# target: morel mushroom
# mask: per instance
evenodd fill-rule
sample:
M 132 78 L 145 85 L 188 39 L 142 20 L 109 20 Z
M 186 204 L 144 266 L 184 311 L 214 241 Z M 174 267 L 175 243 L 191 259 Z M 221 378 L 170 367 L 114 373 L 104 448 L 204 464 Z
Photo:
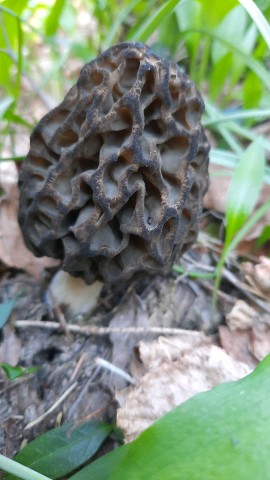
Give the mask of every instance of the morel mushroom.
M 112 47 L 82 68 L 78 82 L 68 93 L 62 103 L 43 118 L 32 133 L 30 150 L 22 169 L 19 182 L 21 193 L 20 198 L 19 221 L 26 244 L 38 257 L 44 255 L 61 259 L 63 269 L 73 275 L 82 277 L 89 284 L 98 279 L 107 281 L 126 280 L 137 272 L 146 271 L 151 273 L 168 271 L 176 255 L 185 251 L 196 239 L 203 195 L 208 186 L 208 160 L 209 146 L 200 122 L 204 103 L 193 82 L 174 64 L 155 55 L 146 45 L 139 43 L 123 43 Z

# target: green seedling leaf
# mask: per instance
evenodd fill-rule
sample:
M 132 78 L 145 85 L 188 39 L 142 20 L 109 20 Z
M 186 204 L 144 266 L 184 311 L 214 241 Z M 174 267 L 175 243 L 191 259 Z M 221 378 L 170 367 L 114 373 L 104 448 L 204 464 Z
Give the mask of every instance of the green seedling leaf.
M 12 366 L 7 363 L 0 363 L 0 366 L 4 371 L 8 379 L 12 381 L 28 374 L 35 373 L 38 369 L 40 367 L 33 367 L 25 368 L 18 366 Z
M 270 424 L 270 404 L 269 400 L 270 390 L 270 355 L 251 374 L 239 381 L 222 384 L 208 392 L 197 395 L 173 410 L 150 427 L 133 442 L 122 447 L 101 458 L 71 477 L 70 480 L 165 480 L 226 480 L 230 479 L 245 480 L 265 480 L 269 477 L 270 465 L 270 438 L 269 434 Z
M 103 423 L 93 421 L 76 428 L 72 429 L 71 425 L 67 424 L 51 430 L 40 436 L 31 442 L 15 456 L 14 460 L 32 469 L 53 479 L 65 476 L 79 467 L 93 456 L 110 433 L 114 427 Z M 6 474 L 3 480 L 17 480 L 18 477 L 10 474 Z
M 263 182 L 264 170 L 265 162 L 264 151 L 261 144 L 261 140 L 259 139 L 250 145 L 242 155 L 237 165 L 236 170 L 231 182 L 228 193 L 226 210 L 225 214 L 226 224 L 226 234 L 225 245 L 229 244 L 234 236 L 244 224 L 254 208 L 256 204 Z
M 51 36 L 55 34 L 57 32 L 59 25 L 59 21 L 62 13 L 65 6 L 65 0 L 55 0 L 53 7 L 50 9 L 50 13 L 46 19 L 45 26 L 45 33 L 47 36 Z
M 7 302 L 3 303 L 0 304 L 0 328 L 2 328 L 4 326 L 8 319 L 16 302 L 16 299 L 12 299 Z

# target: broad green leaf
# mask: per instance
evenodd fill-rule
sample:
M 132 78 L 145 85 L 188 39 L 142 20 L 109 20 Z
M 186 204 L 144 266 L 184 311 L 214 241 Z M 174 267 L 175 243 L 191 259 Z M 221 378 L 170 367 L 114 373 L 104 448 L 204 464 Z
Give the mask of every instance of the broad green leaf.
M 269 433 L 270 425 L 270 356 L 267 356 L 261 364 L 251 374 L 236 382 L 224 383 L 208 392 L 197 395 L 173 410 L 150 427 L 133 442 L 118 449 L 99 459 L 70 478 L 70 480 L 197 480 L 267 480 L 270 469 L 270 437 Z
M 53 479 L 65 476 L 79 467 L 93 456 L 113 429 L 113 426 L 98 422 L 93 421 L 73 429 L 71 425 L 66 424 L 60 427 L 51 430 L 38 437 L 30 443 L 15 456 L 14 460 L 32 469 Z M 17 477 L 10 474 L 6 474 L 3 480 L 17 480 Z
M 226 15 L 230 11 L 234 8 L 236 4 L 236 0 L 216 1 L 211 2 L 211 9 L 209 6 L 209 0 L 199 0 L 203 8 L 202 19 L 202 24 L 212 29 L 221 22 Z
M 263 179 L 265 162 L 264 152 L 260 138 L 251 144 L 242 155 L 237 165 L 236 170 L 229 187 L 225 216 L 226 222 L 226 237 L 225 244 L 228 245 L 238 230 L 242 227 L 254 208 L 258 199 L 259 193 L 263 183 Z
M 66 0 L 55 0 L 55 2 L 53 6 L 50 10 L 50 12 L 47 18 L 46 17 L 45 28 L 45 33 L 47 36 L 51 36 L 55 34 L 57 32 L 59 25 L 59 21 L 62 13 L 65 6 Z
M 12 366 L 4 362 L 0 364 L 0 366 L 4 371 L 8 379 L 12 381 L 18 378 L 37 371 L 39 367 L 33 367 L 25 368 L 18 366 Z
M 0 328 L 2 328 L 4 326 L 8 319 L 13 309 L 17 299 L 12 299 L 8 301 L 0 304 Z

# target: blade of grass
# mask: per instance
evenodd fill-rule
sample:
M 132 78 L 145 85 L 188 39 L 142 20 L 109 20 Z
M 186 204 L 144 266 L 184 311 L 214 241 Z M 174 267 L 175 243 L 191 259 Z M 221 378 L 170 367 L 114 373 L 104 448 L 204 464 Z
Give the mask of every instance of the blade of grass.
M 18 18 L 17 21 L 17 34 L 18 40 L 17 61 L 17 75 L 15 93 L 15 98 L 19 98 L 18 97 L 20 93 L 20 85 L 22 72 L 23 58 L 22 52 L 23 44 L 23 33 L 20 18 Z
M 215 164 L 218 165 L 228 168 L 235 169 L 235 167 L 239 159 L 239 156 L 235 154 L 225 150 L 219 149 L 211 149 L 210 152 L 210 161 Z M 264 183 L 270 185 L 270 167 L 266 166 L 265 168 L 264 179 Z
M 232 240 L 227 246 L 227 247 L 223 249 L 222 254 L 216 268 L 216 278 L 214 286 L 214 290 L 212 300 L 212 308 L 215 309 L 217 301 L 217 294 L 221 280 L 222 272 L 223 267 L 228 257 L 232 251 L 236 249 L 238 245 L 246 236 L 249 232 L 270 209 L 270 200 L 265 203 L 257 210 L 237 233 Z
M 212 129 L 217 130 L 223 135 L 225 140 L 227 139 L 227 135 L 226 131 L 230 130 L 237 135 L 248 139 L 252 141 L 257 141 L 255 140 L 259 137 L 249 129 L 242 126 L 235 122 L 231 121 L 226 123 L 225 127 L 220 128 L 218 121 L 220 119 L 222 120 L 227 117 L 208 99 L 204 99 L 205 103 L 206 110 L 212 121 L 213 120 Z M 270 142 L 263 137 L 261 139 L 263 146 L 266 150 L 270 151 Z M 235 153 L 240 153 L 235 150 L 234 149 Z
M 3 470 L 24 480 L 51 480 L 50 478 L 43 475 L 14 461 L 0 454 L 0 468 Z
M 45 33 L 47 36 L 51 36 L 55 34 L 58 28 L 61 15 L 65 6 L 65 1 L 67 0 L 55 0 L 54 4 L 49 11 L 49 14 L 46 19 L 45 26 Z
M 248 110 L 240 111 L 235 113 L 229 114 L 223 114 L 223 116 L 222 117 L 213 119 L 214 118 L 204 118 L 203 123 L 204 127 L 209 127 L 233 121 L 237 121 L 246 119 L 250 119 L 259 118 L 257 119 L 265 118 L 269 118 L 270 116 L 270 109 L 250 109 Z
M 259 138 L 249 146 L 242 155 L 238 163 L 229 188 L 225 215 L 226 223 L 226 232 L 225 247 L 229 244 L 236 233 L 244 224 L 256 205 L 263 182 L 265 161 L 264 150 L 261 142 L 261 138 Z
M 263 14 L 253 0 L 238 0 L 239 2 L 245 9 L 248 13 L 260 32 L 269 48 L 270 50 L 270 27 L 266 19 Z
M 190 28 L 180 32 L 180 38 L 182 39 L 183 35 L 186 35 L 192 33 L 199 33 L 207 35 L 229 47 L 234 53 L 239 55 L 239 57 L 243 58 L 246 64 L 261 80 L 268 90 L 270 90 L 270 75 L 266 68 L 264 67 L 263 63 L 253 58 L 252 56 L 248 55 L 235 45 L 235 44 L 221 36 L 217 33 L 213 31 L 209 30 L 205 28 Z
M 146 42 L 154 31 L 158 28 L 162 21 L 170 15 L 181 2 L 188 1 L 186 0 L 169 0 L 163 5 L 140 25 L 138 27 L 134 32 L 133 30 L 132 36 L 127 35 L 127 41 L 139 41 Z
M 112 45 L 113 45 L 114 41 L 117 36 L 118 33 L 121 28 L 121 26 L 131 11 L 139 4 L 141 0 L 133 0 L 133 2 L 131 2 L 119 11 L 116 19 L 109 31 L 105 41 L 103 43 L 103 48 L 104 50 L 108 48 Z

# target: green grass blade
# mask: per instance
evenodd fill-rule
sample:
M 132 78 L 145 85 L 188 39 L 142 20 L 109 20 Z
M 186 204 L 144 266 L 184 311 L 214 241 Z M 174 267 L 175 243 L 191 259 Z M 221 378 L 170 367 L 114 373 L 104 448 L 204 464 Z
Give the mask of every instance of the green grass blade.
M 20 93 L 20 85 L 22 72 L 23 58 L 22 52 L 23 46 L 23 34 L 21 22 L 19 18 L 17 20 L 17 33 L 18 41 L 17 62 L 17 75 L 15 93 L 15 98 L 18 98 Z
M 257 60 L 250 55 L 248 55 L 234 44 L 234 43 L 226 39 L 215 32 L 202 27 L 200 28 L 192 28 L 184 30 L 180 33 L 182 40 L 182 36 L 193 33 L 200 33 L 209 36 L 215 40 L 219 41 L 225 45 L 229 48 L 236 54 L 245 61 L 245 63 L 261 80 L 267 89 L 270 90 L 270 75 L 266 68 L 264 67 L 263 63 Z
M 214 291 L 212 301 L 213 310 L 215 308 L 217 300 L 217 293 L 220 283 L 222 274 L 222 270 L 227 259 L 231 252 L 236 249 L 238 245 L 246 236 L 249 232 L 261 219 L 270 209 L 270 200 L 263 204 L 247 221 L 243 226 L 236 234 L 232 240 L 228 245 L 223 248 L 222 254 L 216 268 L 216 278 L 214 286 Z
M 250 145 L 242 155 L 238 163 L 229 188 L 225 215 L 226 223 L 226 236 L 225 245 L 229 244 L 236 233 L 244 224 L 254 208 L 258 199 L 263 182 L 265 159 L 264 152 L 260 138 Z
M 258 137 L 252 130 L 244 127 L 240 125 L 235 121 L 228 121 L 224 127 L 222 125 L 225 118 L 226 120 L 226 115 L 211 102 L 207 99 L 204 99 L 206 111 L 210 118 L 212 123 L 211 128 L 220 132 L 220 133 L 228 143 L 228 135 L 229 131 L 232 132 L 238 136 L 241 136 L 251 141 L 255 141 Z M 266 150 L 270 151 L 270 141 L 263 137 L 262 136 L 261 141 L 263 146 Z M 234 144 L 229 143 L 230 147 L 236 153 L 240 153 L 243 149 L 239 146 L 239 151 L 234 148 Z M 268 110 L 264 110 L 264 113 L 270 113 L 270 110 L 266 109 Z M 219 120 L 223 122 L 220 126 Z M 229 139 L 230 142 L 230 136 Z
M 144 21 L 142 25 L 139 25 L 137 30 L 133 31 L 132 36 L 127 36 L 127 41 L 139 41 L 146 42 L 154 31 L 158 28 L 162 21 L 170 15 L 181 2 L 186 0 L 168 0 L 165 4 L 160 7 L 156 12 Z
M 1 121 L 10 107 L 14 101 L 13 97 L 11 96 L 7 96 L 0 100 L 0 121 Z
M 51 36 L 55 34 L 56 33 L 59 26 L 59 21 L 62 13 L 65 6 L 65 0 L 55 0 L 55 2 L 53 6 L 50 10 L 50 12 L 47 18 L 46 17 L 45 28 L 45 33 L 47 36 Z
M 15 476 L 24 480 L 51 480 L 50 478 L 43 475 L 12 460 L 0 454 L 0 469 L 9 473 Z
M 258 7 L 254 2 L 253 0 L 238 0 L 241 4 L 246 10 L 250 16 L 260 32 L 269 48 L 270 50 L 270 27 L 266 19 Z
M 210 152 L 210 161 L 215 164 L 226 168 L 235 169 L 235 167 L 239 159 L 239 156 L 226 150 L 218 149 L 211 149 Z M 265 169 L 264 179 L 264 183 L 270 185 L 270 167 L 266 166 Z
M 123 8 L 118 12 L 117 17 L 109 31 L 105 41 L 103 43 L 103 48 L 104 50 L 108 48 L 112 45 L 117 37 L 123 23 L 128 16 L 131 11 L 139 4 L 141 0 L 133 0 L 133 2 L 131 2 Z
M 223 114 L 223 116 L 219 118 L 204 118 L 203 120 L 203 124 L 205 128 L 208 128 L 213 126 L 222 124 L 227 123 L 232 121 L 236 121 L 248 119 L 259 119 L 270 118 L 270 109 L 250 109 L 248 110 L 243 110 L 245 111 L 240 110 L 239 112 L 227 114 Z

